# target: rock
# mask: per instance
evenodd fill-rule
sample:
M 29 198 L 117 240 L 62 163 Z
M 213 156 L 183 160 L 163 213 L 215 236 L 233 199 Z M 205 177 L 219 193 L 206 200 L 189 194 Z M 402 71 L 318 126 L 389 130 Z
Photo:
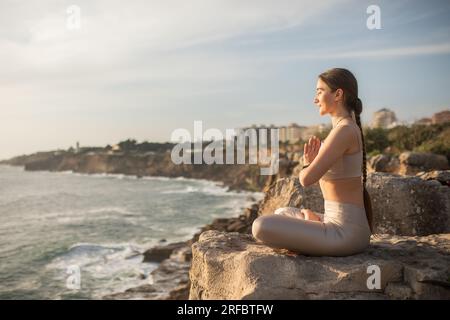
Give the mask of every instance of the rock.
M 277 174 L 269 176 L 263 189 L 263 191 L 264 191 L 271 187 L 278 180 L 282 178 L 293 176 L 298 176 L 298 172 L 297 174 L 296 171 L 299 166 L 299 162 L 297 161 L 293 161 L 287 158 L 288 154 L 280 153 L 279 165 L 279 169 Z
M 229 232 L 244 232 L 244 230 L 246 230 L 248 225 L 245 222 L 241 221 L 238 220 L 228 225 L 226 229 Z
M 192 253 L 191 246 L 189 245 L 187 245 L 180 248 L 174 250 L 170 257 L 172 259 L 177 261 L 186 262 L 190 262 L 192 259 Z
M 434 170 L 436 171 L 424 172 L 420 172 L 415 175 L 424 180 L 435 180 L 439 181 L 442 185 L 445 185 L 450 187 L 450 170 Z
M 314 211 L 320 212 L 324 212 L 323 198 L 318 183 L 315 184 L 304 189 L 296 176 L 287 178 L 278 179 L 266 192 L 264 198 L 259 206 L 259 215 L 273 214 L 274 211 L 278 208 L 288 206 L 298 207 L 303 204 L 307 208 L 309 208 Z
M 261 191 L 270 176 L 264 176 L 260 174 L 260 167 L 253 164 L 232 164 L 225 166 L 218 164 L 183 164 L 177 165 L 172 160 L 170 150 L 163 150 L 156 152 L 142 152 L 108 153 L 101 149 L 90 152 L 77 153 L 69 152 L 51 152 L 39 153 L 17 157 L 4 162 L 13 165 L 23 165 L 26 170 L 71 171 L 79 173 L 119 173 L 138 177 L 150 176 L 183 177 L 215 181 L 222 184 L 232 190 Z
M 399 176 L 394 174 L 375 172 L 368 175 L 366 186 L 372 200 L 373 220 L 376 233 L 386 233 L 400 235 L 419 235 L 421 236 L 438 233 L 446 233 L 450 232 L 450 189 L 434 180 L 427 181 L 413 176 Z
M 170 256 L 174 250 L 186 246 L 186 242 L 175 242 L 177 243 L 172 243 L 167 245 L 157 246 L 145 251 L 143 254 L 144 256 L 143 262 L 160 262 L 170 257 Z
M 371 244 L 363 253 L 346 257 L 313 257 L 294 254 L 282 249 L 273 249 L 255 241 L 251 235 L 208 231 L 201 234 L 199 241 L 192 245 L 193 258 L 190 273 L 191 285 L 189 299 L 265 299 L 269 300 L 280 299 L 450 299 L 450 234 L 440 234 L 423 237 L 407 237 L 388 235 L 381 235 L 376 239 L 372 238 Z M 378 266 L 380 271 L 380 286 L 369 290 L 368 284 L 375 283 L 368 279 L 375 274 L 368 266 Z
M 401 235 L 427 235 L 437 233 L 450 233 L 450 189 L 434 180 L 429 181 L 411 176 L 402 176 L 386 173 L 374 172 L 367 175 L 366 188 L 371 197 L 372 203 L 374 228 L 376 233 L 387 233 Z M 259 215 L 272 214 L 278 208 L 288 206 L 298 207 L 303 206 L 319 213 L 324 213 L 323 198 L 319 186 L 315 185 L 304 188 L 298 183 L 298 178 L 291 177 L 278 180 L 266 193 L 264 198 L 259 207 Z
M 149 277 L 149 283 L 144 285 L 129 289 L 124 292 L 111 294 L 103 297 L 103 299 L 134 299 L 168 300 L 177 299 L 188 299 L 190 286 L 189 271 L 191 264 L 191 259 L 192 255 L 190 245 L 184 245 L 186 246 L 175 249 L 168 259 L 165 259 L 156 269 L 152 271 Z
M 393 155 L 381 154 L 374 156 L 368 159 L 368 172 L 384 172 L 393 173 L 401 175 L 415 175 L 422 171 L 439 170 L 448 170 L 449 166 L 447 156 L 430 153 L 407 152 L 403 152 L 398 157 Z
M 400 166 L 398 173 L 404 175 L 414 175 L 420 171 L 441 170 L 448 170 L 449 166 L 448 161 L 446 156 L 430 153 L 404 152 L 399 155 Z
M 368 172 L 386 172 L 397 173 L 399 169 L 400 163 L 399 159 L 397 157 L 389 155 L 381 154 L 380 154 L 370 158 L 367 163 L 368 165 Z
M 368 161 L 369 166 L 371 167 L 373 171 L 381 172 L 385 172 L 387 171 L 383 170 L 388 163 L 390 159 L 390 156 L 383 154 L 378 154 L 378 155 L 371 157 Z
M 258 215 L 259 206 L 257 204 L 253 204 L 250 208 L 246 208 L 244 212 L 244 215 L 247 220 L 254 221 Z
M 250 234 L 252 226 L 253 221 L 257 218 L 258 214 L 259 207 L 259 203 L 254 203 L 256 204 L 252 204 L 250 208 L 246 208 L 243 214 L 236 218 L 218 218 L 214 219 L 212 223 L 207 225 L 203 226 L 200 231 L 196 233 L 190 241 L 193 242 L 197 241 L 201 233 L 208 230 L 214 230 L 232 232 L 238 232 Z

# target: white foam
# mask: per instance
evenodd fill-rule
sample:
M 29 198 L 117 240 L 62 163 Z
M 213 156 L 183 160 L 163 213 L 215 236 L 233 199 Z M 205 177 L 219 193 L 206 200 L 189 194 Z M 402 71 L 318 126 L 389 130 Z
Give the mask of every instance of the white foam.
M 142 263 L 144 247 L 134 244 L 106 244 L 84 243 L 76 243 L 70 247 L 66 253 L 52 260 L 45 268 L 55 271 L 55 276 L 57 281 L 63 281 L 68 278 L 67 269 L 71 266 L 78 266 L 82 275 L 81 280 L 82 289 L 89 290 L 93 298 L 100 298 L 105 295 L 115 292 L 122 292 L 128 288 L 137 286 L 148 283 L 150 272 L 154 270 L 158 265 L 154 263 Z M 91 279 L 90 283 L 83 282 L 83 278 Z

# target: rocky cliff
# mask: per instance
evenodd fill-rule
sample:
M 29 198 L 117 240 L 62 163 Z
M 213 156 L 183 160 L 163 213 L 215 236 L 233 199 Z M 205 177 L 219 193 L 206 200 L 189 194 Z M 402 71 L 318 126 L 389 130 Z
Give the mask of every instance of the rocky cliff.
M 360 254 L 347 257 L 310 257 L 293 253 L 286 250 L 273 249 L 255 241 L 251 234 L 210 230 L 202 233 L 197 241 L 192 244 L 192 263 L 190 271 L 190 299 L 450 299 L 450 190 L 448 186 L 448 171 L 436 171 L 416 176 L 402 176 L 386 173 L 372 173 L 368 175 L 367 188 L 372 198 L 374 214 L 374 222 L 376 235 L 372 236 L 369 248 Z M 284 206 L 303 206 L 323 213 L 323 200 L 318 185 L 302 188 L 295 176 L 277 180 L 267 189 L 265 197 L 258 207 L 258 215 L 272 214 L 275 209 Z M 379 268 L 379 289 L 369 284 L 372 268 Z
M 233 190 L 261 191 L 269 176 L 260 176 L 260 166 L 246 164 L 242 165 L 232 164 L 228 165 L 206 164 L 176 164 L 171 161 L 171 152 L 153 152 L 141 153 L 137 152 L 123 153 L 91 152 L 84 153 L 62 152 L 43 152 L 27 156 L 16 157 L 1 163 L 6 164 L 24 166 L 25 170 L 32 171 L 38 170 L 53 171 L 70 171 L 89 174 L 98 173 L 134 175 L 139 177 L 148 176 L 182 177 L 200 179 L 205 179 L 219 182 Z

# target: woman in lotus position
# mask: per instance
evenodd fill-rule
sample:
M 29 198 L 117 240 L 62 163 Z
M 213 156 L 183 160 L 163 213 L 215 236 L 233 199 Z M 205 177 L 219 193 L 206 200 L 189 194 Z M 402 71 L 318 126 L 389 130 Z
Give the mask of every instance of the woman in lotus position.
M 360 117 L 362 110 L 362 103 L 358 96 L 357 80 L 350 71 L 340 68 L 333 68 L 319 75 L 314 102 L 319 108 L 320 115 L 330 114 L 333 128 L 323 143 L 313 135 L 304 146 L 303 167 L 298 179 L 304 188 L 318 181 L 324 198 L 324 215 L 310 210 L 287 207 L 277 209 L 273 215 L 260 216 L 253 222 L 252 229 L 253 237 L 271 247 L 286 249 L 306 255 L 346 256 L 361 252 L 369 245 L 372 232 L 372 214 L 371 201 L 365 187 L 366 181 L 366 157 Z

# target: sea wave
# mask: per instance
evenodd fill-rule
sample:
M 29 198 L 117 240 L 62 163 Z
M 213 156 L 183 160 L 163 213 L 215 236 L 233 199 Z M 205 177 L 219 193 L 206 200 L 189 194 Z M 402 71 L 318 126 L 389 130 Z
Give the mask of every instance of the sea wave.
M 46 269 L 55 273 L 54 279 L 64 281 L 69 275 L 67 271 L 75 267 L 80 271 L 81 277 L 81 284 L 82 290 L 90 291 L 93 297 L 100 297 L 115 292 L 121 292 L 126 288 L 144 284 L 148 282 L 150 274 L 158 265 L 154 263 L 142 263 L 144 247 L 139 245 L 128 243 L 115 243 L 108 244 L 86 243 L 76 243 L 68 248 L 66 252 L 58 256 L 46 265 Z M 83 281 L 83 279 L 95 279 L 96 281 Z

